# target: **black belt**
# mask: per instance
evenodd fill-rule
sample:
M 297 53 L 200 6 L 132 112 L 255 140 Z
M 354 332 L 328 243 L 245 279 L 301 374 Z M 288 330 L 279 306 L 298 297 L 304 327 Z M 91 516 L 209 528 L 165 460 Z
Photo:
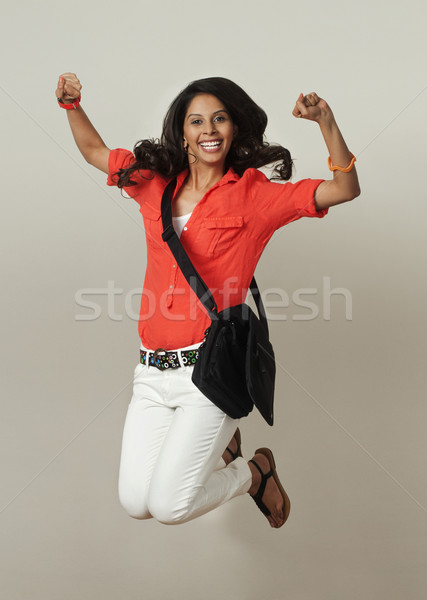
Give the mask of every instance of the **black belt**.
M 175 369 L 184 366 L 194 366 L 198 358 L 199 354 L 198 349 L 191 350 L 167 351 L 162 348 L 158 348 L 153 352 L 140 349 L 140 360 L 141 364 L 146 365 L 148 356 L 148 365 L 157 367 L 160 370 Z M 182 365 L 180 364 L 179 355 L 181 356 Z

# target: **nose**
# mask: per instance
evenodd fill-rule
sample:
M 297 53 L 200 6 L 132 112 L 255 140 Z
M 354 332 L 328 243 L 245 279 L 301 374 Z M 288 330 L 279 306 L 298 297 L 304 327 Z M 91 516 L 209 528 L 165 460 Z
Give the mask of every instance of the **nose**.
M 206 121 L 204 134 L 205 133 L 207 135 L 212 135 L 216 133 L 216 127 L 214 122 L 212 121 L 213 122 Z

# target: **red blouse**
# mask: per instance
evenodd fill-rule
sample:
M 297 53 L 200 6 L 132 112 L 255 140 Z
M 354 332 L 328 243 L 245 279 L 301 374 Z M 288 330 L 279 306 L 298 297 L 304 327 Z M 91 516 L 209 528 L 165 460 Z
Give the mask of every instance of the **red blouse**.
M 302 217 L 324 217 L 329 209 L 317 211 L 314 202 L 314 192 L 323 179 L 306 179 L 293 183 L 273 183 L 257 169 L 249 168 L 240 178 L 231 168 L 204 196 L 194 208 L 180 238 L 196 269 L 209 287 L 220 310 L 244 302 L 255 268 L 263 250 L 275 230 Z M 162 239 L 162 226 L 160 209 L 162 194 L 169 181 L 149 171 L 135 171 L 131 177 L 138 185 L 124 188 L 125 192 L 138 202 L 144 222 L 147 247 L 147 265 L 141 301 L 138 329 L 142 344 L 149 349 L 163 348 L 170 350 L 188 346 L 200 342 L 210 321 L 205 309 L 186 281 L 167 245 Z M 134 154 L 128 150 L 119 148 L 110 151 L 107 185 L 116 186 L 118 169 L 128 167 L 134 160 Z M 186 170 L 178 175 L 174 198 L 188 174 Z

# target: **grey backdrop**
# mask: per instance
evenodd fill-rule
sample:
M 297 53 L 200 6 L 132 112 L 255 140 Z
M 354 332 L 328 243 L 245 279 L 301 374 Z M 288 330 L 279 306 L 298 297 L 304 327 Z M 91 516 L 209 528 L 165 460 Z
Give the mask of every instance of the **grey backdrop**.
M 426 455 L 425 308 L 426 198 L 424 181 L 426 153 L 425 3 L 411 0 L 404 3 L 363 2 L 203 1 L 38 2 L 27 0 L 3 6 L 1 45 L 2 255 L 2 303 L 1 508 L 0 516 L 2 596 L 8 600 L 222 599 L 229 600 L 421 600 L 426 597 Z M 317 124 L 291 116 L 298 93 L 315 91 L 328 101 L 351 151 L 356 155 L 362 195 L 350 203 L 335 207 L 324 220 L 299 220 L 277 234 L 264 253 L 256 273 L 262 288 L 281 288 L 289 294 L 308 288 L 302 297 L 320 306 L 317 319 L 300 320 L 309 310 L 290 302 L 289 308 L 273 308 L 272 335 L 279 363 L 275 428 L 269 429 L 255 413 L 242 424 L 243 448 L 248 457 L 257 445 L 271 445 L 292 504 L 291 518 L 282 530 L 272 531 L 249 497 L 241 497 L 198 520 L 176 527 L 132 520 L 120 507 L 116 492 L 122 429 L 138 353 L 136 312 L 145 266 L 145 242 L 138 206 L 104 184 L 107 176 L 84 163 L 72 139 L 64 111 L 57 109 L 54 93 L 59 73 L 75 71 L 83 83 L 83 106 L 108 146 L 131 148 L 138 139 L 160 134 L 161 120 L 170 101 L 186 83 L 198 77 L 221 75 L 234 79 L 269 113 L 268 138 L 289 147 L 296 164 L 295 178 L 330 178 L 326 148 Z M 346 320 L 344 295 L 332 295 L 330 319 L 325 318 L 322 296 L 326 282 L 351 294 L 352 316 Z M 76 294 L 89 291 L 85 297 L 101 306 L 98 319 L 76 320 L 92 311 L 77 305 Z M 122 294 L 101 294 L 110 281 Z

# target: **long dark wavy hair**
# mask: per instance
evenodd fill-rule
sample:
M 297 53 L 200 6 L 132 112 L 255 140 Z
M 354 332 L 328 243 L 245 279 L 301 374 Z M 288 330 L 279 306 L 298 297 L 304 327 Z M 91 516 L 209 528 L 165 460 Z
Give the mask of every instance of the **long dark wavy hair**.
M 170 106 L 164 119 L 161 140 L 144 139 L 137 142 L 134 147 L 135 162 L 125 169 L 117 171 L 119 188 L 138 184 L 130 178 L 132 173 L 143 169 L 155 172 L 167 179 L 173 178 L 189 165 L 188 155 L 183 148 L 183 132 L 184 120 L 190 103 L 197 94 L 209 94 L 218 98 L 224 105 L 237 129 L 237 134 L 226 158 L 225 169 L 232 168 L 241 177 L 247 168 L 258 168 L 268 165 L 273 165 L 272 179 L 288 180 L 292 175 L 293 162 L 289 151 L 280 145 L 266 143 L 264 135 L 268 120 L 265 111 L 256 104 L 243 89 L 231 80 L 221 77 L 210 77 L 191 82 L 175 99 Z

